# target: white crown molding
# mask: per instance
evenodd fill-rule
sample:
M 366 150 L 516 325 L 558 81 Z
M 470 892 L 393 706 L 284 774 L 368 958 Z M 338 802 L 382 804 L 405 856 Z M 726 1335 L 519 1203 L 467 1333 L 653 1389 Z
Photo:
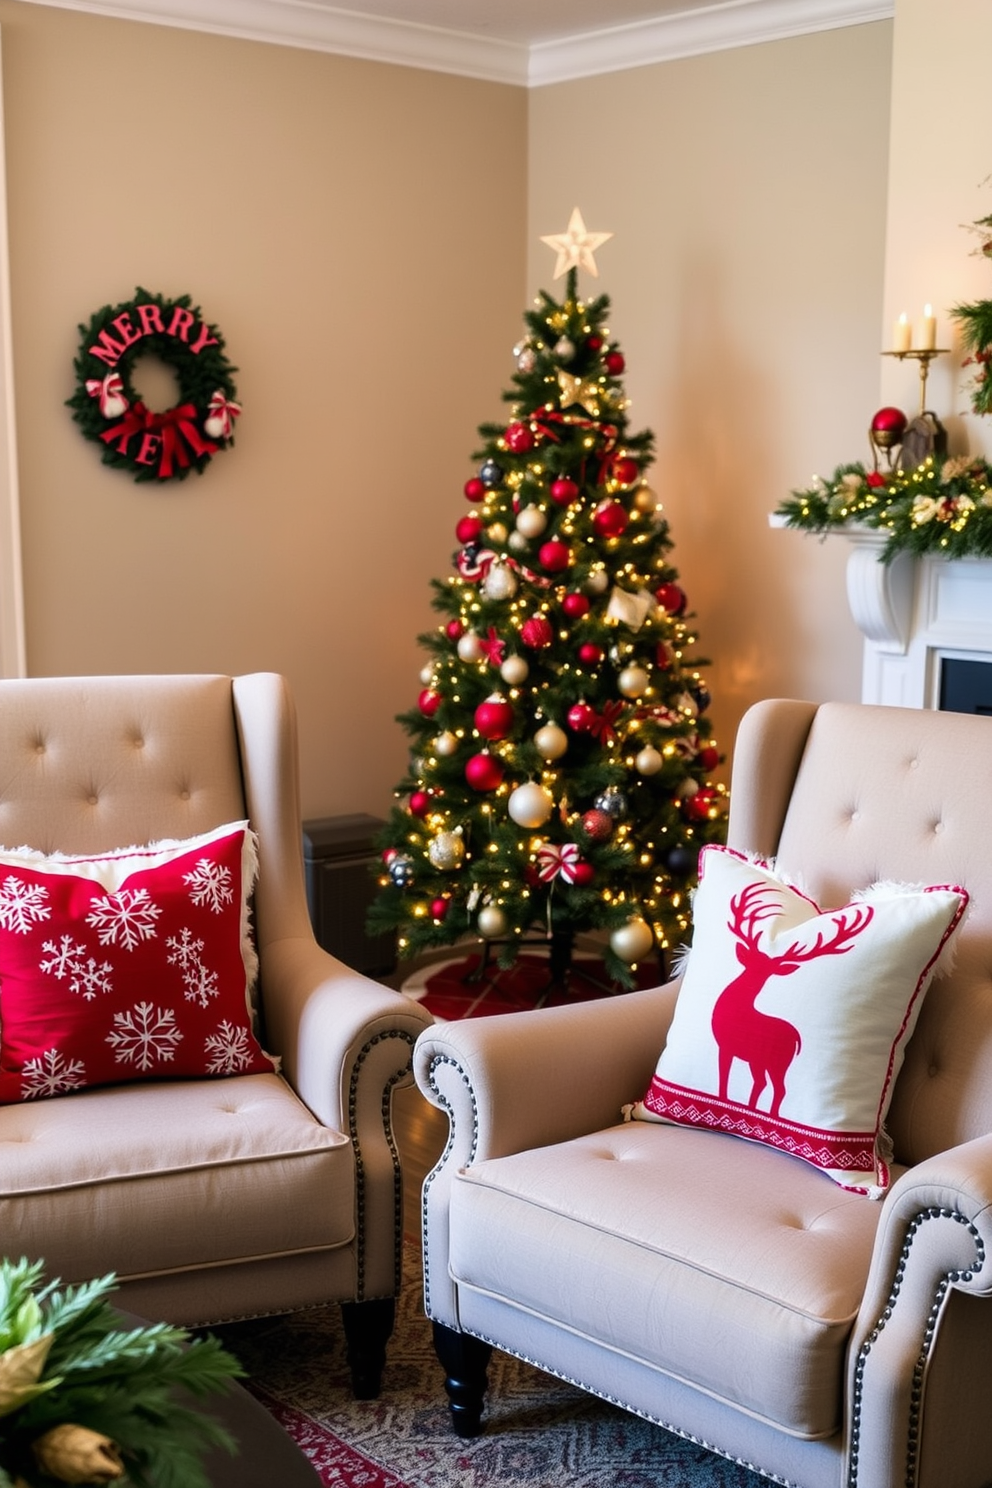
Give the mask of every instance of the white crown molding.
M 33 3 L 125 20 L 146 22 L 466 76 L 504 84 L 539 86 L 737 47 L 892 18 L 895 0 L 733 0 L 531 46 L 405 21 L 365 15 L 300 0 L 24 0 Z
M 579 35 L 556 42 L 531 46 L 528 85 L 539 86 L 713 52 L 892 18 L 895 0 L 728 0 L 724 3 L 672 13 L 649 20 Z

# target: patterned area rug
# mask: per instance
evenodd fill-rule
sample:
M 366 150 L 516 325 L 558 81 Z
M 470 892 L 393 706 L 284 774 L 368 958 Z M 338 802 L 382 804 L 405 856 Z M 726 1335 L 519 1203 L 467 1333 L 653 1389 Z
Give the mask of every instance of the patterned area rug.
M 225 1326 L 215 1330 L 248 1370 L 252 1392 L 268 1407 L 311 1460 L 325 1488 L 541 1488 L 768 1488 L 766 1479 L 502 1354 L 493 1354 L 484 1434 L 471 1441 L 460 1441 L 451 1431 L 442 1380 L 420 1298 L 419 1253 L 408 1245 L 406 1280 L 379 1401 L 357 1402 L 351 1399 L 339 1310 L 331 1305 L 287 1317 Z

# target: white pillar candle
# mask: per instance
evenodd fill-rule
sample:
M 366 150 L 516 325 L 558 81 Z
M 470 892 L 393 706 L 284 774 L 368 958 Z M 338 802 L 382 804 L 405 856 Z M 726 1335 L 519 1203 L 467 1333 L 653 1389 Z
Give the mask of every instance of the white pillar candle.
M 932 307 L 929 303 L 925 305 L 921 331 L 920 348 L 924 350 L 932 350 L 936 348 L 936 319 L 932 311 Z
M 905 352 L 911 349 L 912 339 L 912 329 L 906 312 L 902 312 L 895 324 L 894 331 L 893 350 L 897 352 Z

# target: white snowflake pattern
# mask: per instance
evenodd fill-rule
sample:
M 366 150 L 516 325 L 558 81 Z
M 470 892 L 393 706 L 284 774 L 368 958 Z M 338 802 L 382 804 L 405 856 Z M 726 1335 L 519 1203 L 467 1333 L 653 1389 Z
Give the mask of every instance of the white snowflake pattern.
M 85 945 L 77 944 L 69 934 L 63 934 L 58 942 L 51 940 L 43 942 L 42 949 L 43 953 L 48 953 L 48 959 L 41 959 L 40 970 L 62 980 L 75 970 L 80 958 L 84 956 L 86 951 Z
M 45 902 L 48 898 L 48 891 L 43 885 L 32 885 L 9 874 L 0 887 L 0 928 L 20 934 L 30 933 L 36 922 L 50 918 L 52 907 Z
M 167 959 L 169 964 L 179 965 L 184 972 L 200 964 L 200 953 L 204 948 L 204 940 L 193 937 L 193 932 L 187 927 L 182 927 L 179 936 L 168 936 L 166 943 L 169 952 Z
M 22 1068 L 22 1098 L 26 1100 L 38 1097 L 44 1098 L 54 1096 L 85 1086 L 85 1067 L 82 1061 L 66 1058 L 56 1047 L 52 1047 L 39 1056 L 26 1060 Z
M 111 976 L 114 968 L 109 961 L 97 962 L 95 958 L 86 954 L 86 946 L 75 942 L 67 933 L 58 942 L 50 940 L 43 943 L 42 950 L 48 953 L 47 959 L 42 959 L 39 964 L 42 972 L 52 975 L 59 980 L 69 977 L 69 988 L 74 993 L 82 995 L 85 1000 L 92 1000 L 98 992 L 107 993 L 112 990 Z
M 224 1019 L 220 1025 L 217 1033 L 206 1038 L 204 1047 L 206 1053 L 210 1056 L 207 1068 L 210 1073 L 219 1074 L 232 1074 L 246 1067 L 250 1062 L 249 1034 L 247 1028 L 237 1026 Z
M 115 1057 L 118 1062 L 134 1062 L 138 1070 L 147 1071 L 156 1061 L 167 1062 L 173 1059 L 176 1045 L 182 1040 L 182 1034 L 175 1026 L 175 1013 L 172 1009 L 154 1007 L 151 1002 L 139 1002 L 128 1012 L 114 1013 L 114 1027 L 105 1040 L 115 1049 Z
M 210 970 L 201 963 L 185 972 L 183 978 L 186 990 L 185 995 L 187 1000 L 199 1003 L 201 1007 L 206 1008 L 211 998 L 219 996 L 218 973 Z
M 231 903 L 233 899 L 232 874 L 229 868 L 208 858 L 202 858 L 197 863 L 193 871 L 184 875 L 184 882 L 190 885 L 190 899 L 194 905 L 208 907 L 214 914 L 219 914 L 225 905 Z
M 107 993 L 112 991 L 111 975 L 113 971 L 112 963 L 106 961 L 99 963 L 91 956 L 80 960 L 74 968 L 69 985 L 72 992 L 79 994 L 86 1000 L 92 1000 L 98 992 Z
M 140 942 L 156 937 L 155 921 L 161 914 L 161 908 L 152 902 L 145 888 L 135 890 L 123 889 L 94 900 L 92 908 L 86 917 L 86 923 L 97 930 L 101 945 L 120 944 L 124 950 L 132 951 Z

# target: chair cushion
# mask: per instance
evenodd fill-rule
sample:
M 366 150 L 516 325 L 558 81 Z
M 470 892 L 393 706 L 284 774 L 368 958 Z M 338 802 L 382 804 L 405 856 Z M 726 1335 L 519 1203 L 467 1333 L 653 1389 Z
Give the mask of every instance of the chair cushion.
M 348 1137 L 319 1124 L 280 1076 L 270 1073 L 219 1081 L 183 1081 L 103 1089 L 0 1109 L 0 1225 L 6 1254 L 45 1258 L 50 1272 L 70 1281 L 115 1269 L 122 1279 L 343 1246 L 354 1234 L 354 1161 Z
M 722 1130 L 785 1150 L 820 1168 L 841 1185 L 878 1196 L 888 1187 L 891 1146 L 883 1126 L 895 1083 L 931 977 L 963 915 L 969 895 L 957 886 L 874 885 L 837 910 L 823 912 L 809 897 L 787 883 L 767 863 L 712 845 L 700 854 L 700 883 L 693 902 L 693 946 L 664 1048 L 645 1099 L 634 1107 L 633 1115 Z
M 43 854 L 26 849 L 0 851 L 0 1102 L 31 1100 L 96 1085 L 147 1078 L 223 1075 L 271 1070 L 275 1062 L 262 1051 L 252 1031 L 248 992 L 258 964 L 250 934 L 248 900 L 255 878 L 255 837 L 241 821 L 191 839 L 85 857 Z
M 527 1356 L 526 1314 L 548 1320 L 804 1437 L 830 1436 L 839 1426 L 845 1347 L 863 1292 L 881 1206 L 836 1185 L 799 1160 L 721 1134 L 646 1123 L 629 1123 L 591 1136 L 468 1166 L 456 1177 L 451 1197 L 450 1268 L 462 1295 L 474 1289 L 520 1310 L 511 1349 Z M 755 1369 L 755 1349 L 761 1347 L 761 1369 Z

